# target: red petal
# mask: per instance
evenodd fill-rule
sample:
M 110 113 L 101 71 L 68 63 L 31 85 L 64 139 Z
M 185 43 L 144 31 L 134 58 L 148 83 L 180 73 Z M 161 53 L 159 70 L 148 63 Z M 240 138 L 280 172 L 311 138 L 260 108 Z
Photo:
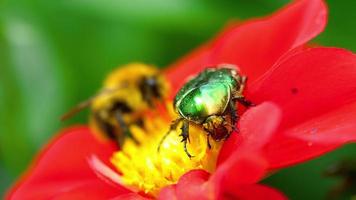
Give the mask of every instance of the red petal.
M 71 200 L 69 199 L 78 200 L 97 200 L 108 199 L 117 196 L 118 194 L 114 187 L 110 188 L 104 183 L 98 179 L 97 181 L 81 181 L 74 185 L 73 183 L 63 184 L 59 183 L 59 185 L 55 184 L 47 185 L 39 185 L 35 187 L 32 187 L 32 192 L 26 195 L 14 196 L 13 199 L 42 199 L 65 200 Z M 59 191 L 59 186 L 61 190 L 67 190 L 65 191 Z M 38 190 L 34 192 L 33 190 Z
M 111 200 L 149 200 L 152 198 L 146 198 L 136 193 L 126 193 L 128 194 L 123 194 L 114 198 L 110 199 Z
M 327 144 L 332 145 L 339 144 L 343 144 L 347 142 L 356 142 L 356 125 L 355 121 L 356 117 L 356 102 L 347 105 L 319 117 L 310 120 L 287 131 L 285 134 L 290 136 L 295 137 L 306 140 L 311 145 L 315 142 L 319 144 Z
M 270 103 L 264 103 L 256 107 L 252 108 L 245 113 L 241 120 L 241 134 L 233 134 L 239 137 L 242 144 L 238 149 L 235 142 L 226 143 L 227 147 L 224 147 L 226 153 L 224 159 L 226 161 L 219 165 L 216 171 L 207 183 L 210 174 L 202 170 L 193 170 L 181 177 L 176 187 L 176 192 L 171 188 L 164 189 L 160 195 L 162 200 L 167 196 L 171 197 L 177 195 L 177 199 L 206 199 L 213 198 L 221 194 L 224 189 L 225 185 L 248 184 L 254 183 L 260 180 L 265 174 L 267 166 L 265 160 L 260 156 L 258 152 L 267 141 L 274 131 L 280 120 L 280 113 L 278 108 L 274 105 Z M 232 140 L 230 137 L 228 141 Z
M 303 161 L 331 150 L 339 145 L 314 144 L 312 145 L 304 140 L 293 138 L 289 135 L 282 134 L 288 129 L 323 115 L 331 117 L 334 110 L 349 103 L 356 101 L 356 56 L 352 53 L 341 49 L 331 48 L 315 48 L 302 51 L 301 53 L 294 54 L 278 64 L 272 69 L 258 82 L 250 86 L 247 96 L 252 99 L 255 103 L 266 101 L 271 101 L 277 104 L 282 109 L 283 117 L 279 134 L 273 138 L 266 148 L 266 152 L 272 168 L 288 165 Z M 347 109 L 341 112 L 344 115 L 352 111 Z M 354 129 L 356 132 L 356 127 L 350 126 L 349 130 Z M 298 133 L 294 131 L 295 134 L 303 134 L 303 129 Z M 310 124 L 309 128 L 319 126 Z M 340 121 L 334 121 L 334 123 L 340 123 Z
M 210 65 L 210 57 L 211 45 L 209 44 L 205 44 L 198 48 L 169 67 L 167 69 L 165 72 L 166 77 L 169 81 L 171 85 L 172 89 L 172 94 L 176 94 L 178 89 L 182 87 L 182 86 L 186 81 L 189 76 L 197 74 L 203 70 L 205 68 Z
M 8 194 L 7 199 L 49 199 L 55 197 L 59 199 L 67 198 L 84 199 L 100 199 L 111 198 L 130 191 L 120 186 L 107 183 L 97 177 L 93 170 L 89 166 L 87 159 L 94 154 L 103 161 L 108 161 L 112 153 L 115 149 L 115 145 L 111 143 L 99 143 L 87 127 L 74 127 L 64 131 L 47 146 L 39 155 L 25 175 Z
M 220 152 L 218 160 L 218 166 L 222 163 L 229 157 L 232 155 L 238 155 L 242 154 L 238 151 L 244 148 L 248 149 L 248 151 L 254 152 L 258 151 L 267 143 L 279 124 L 281 117 L 280 109 L 272 103 L 265 102 L 255 107 L 248 109 L 243 115 L 239 123 L 240 125 L 240 133 L 233 133 L 230 137 L 224 144 Z
M 330 112 L 322 116 L 311 119 L 306 122 L 285 131 L 282 136 L 279 137 L 272 142 L 276 143 L 268 147 L 268 155 L 273 168 L 277 168 L 296 163 L 319 156 L 338 147 L 343 144 L 350 142 L 356 142 L 356 126 L 355 122 L 356 116 L 356 102 Z M 278 155 L 275 155 L 278 150 Z
M 229 187 L 242 185 L 251 184 L 255 183 L 262 179 L 266 173 L 267 167 L 267 163 L 264 158 L 260 156 L 257 152 L 252 152 L 244 151 L 246 152 L 238 151 L 239 154 L 236 153 L 219 166 L 218 167 L 216 172 L 212 176 L 210 180 L 210 187 L 215 189 L 214 190 L 215 197 L 219 197 L 224 194 L 224 192 Z
M 173 95 L 179 87 L 180 88 L 187 78 L 198 73 L 207 67 L 222 63 L 228 63 L 237 64 L 242 70 L 243 74 L 248 75 L 249 79 L 253 80 L 260 76 L 272 66 L 276 60 L 286 52 L 296 47 L 305 43 L 317 35 L 324 29 L 326 22 L 327 10 L 325 5 L 322 0 L 301 0 L 293 3 L 278 12 L 272 16 L 264 19 L 253 20 L 242 24 L 229 25 L 223 32 L 210 42 L 202 46 L 173 65 L 166 71 L 167 79 L 171 82 L 173 89 Z
M 228 189 L 227 187 L 225 192 L 223 196 L 218 199 L 229 200 L 237 199 L 242 200 L 255 200 L 259 199 L 270 200 L 285 200 L 288 198 L 287 197 L 277 190 L 273 188 L 262 185 L 255 184 L 251 185 L 241 185 L 237 187 L 238 186 L 231 185 Z
M 159 199 L 169 199 L 188 200 L 193 199 L 197 200 L 220 199 L 269 199 L 273 200 L 286 199 L 286 197 L 275 189 L 267 187 L 262 185 L 252 184 L 241 184 L 238 182 L 234 183 L 228 182 L 216 182 L 217 179 L 213 176 L 209 178 L 209 173 L 202 170 L 193 170 L 182 176 L 177 185 L 169 186 L 162 190 L 161 194 Z M 244 173 L 249 173 L 253 171 L 247 169 Z M 229 176 L 233 174 L 231 173 L 226 175 Z M 230 179 L 226 179 L 223 181 L 227 181 Z
M 237 64 L 241 69 L 244 74 L 248 76 L 250 80 L 254 80 L 264 73 L 286 52 L 305 43 L 320 33 L 325 27 L 327 19 L 327 8 L 322 0 L 300 0 L 292 3 L 270 17 L 263 19 L 253 20 L 235 28 L 225 34 L 223 34 L 214 49 L 213 60 L 217 63 L 230 63 Z
M 229 139 L 224 145 L 220 152 L 218 166 L 216 171 L 211 178 L 211 183 L 214 187 L 216 197 L 221 196 L 226 187 L 233 185 L 242 185 L 256 183 L 265 175 L 267 167 L 267 163 L 264 158 L 260 155 L 260 151 L 275 131 L 280 121 L 281 115 L 278 107 L 270 103 L 266 102 L 258 106 L 251 108 L 245 112 L 240 121 L 240 134 L 231 139 L 236 139 L 241 142 Z
M 176 200 L 177 198 L 176 189 L 176 185 L 171 185 L 169 186 L 168 186 L 162 189 L 161 190 L 158 197 L 158 200 L 165 200 L 169 199 L 172 200 Z
M 207 199 L 209 191 L 204 186 L 210 175 L 209 173 L 203 170 L 192 170 L 181 177 L 178 183 L 177 182 L 176 189 L 177 199 L 182 200 L 187 200 L 194 199 L 198 200 L 203 199 Z
M 265 157 L 269 164 L 269 169 L 273 170 L 292 165 L 320 156 L 325 153 L 331 151 L 340 146 L 341 145 L 333 145 L 313 143 L 300 139 L 292 137 L 289 137 L 285 135 L 280 136 L 276 137 L 271 140 L 270 144 L 267 144 L 264 150 L 265 152 Z

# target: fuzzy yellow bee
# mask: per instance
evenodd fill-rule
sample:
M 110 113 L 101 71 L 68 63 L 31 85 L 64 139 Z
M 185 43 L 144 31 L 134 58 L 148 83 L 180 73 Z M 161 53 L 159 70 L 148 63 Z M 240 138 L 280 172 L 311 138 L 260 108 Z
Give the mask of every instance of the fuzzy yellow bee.
M 160 70 L 152 66 L 139 63 L 133 63 L 118 68 L 108 75 L 101 90 L 97 94 L 85 101 L 79 104 L 61 117 L 61 121 L 67 119 L 85 108 L 90 107 L 91 111 L 90 120 L 90 126 L 95 132 L 105 136 L 116 141 L 121 145 L 126 137 L 131 137 L 131 134 L 129 130 L 130 125 L 134 124 L 138 125 L 142 125 L 142 118 L 144 113 L 149 109 L 154 107 L 167 96 L 169 87 L 164 77 L 161 73 Z

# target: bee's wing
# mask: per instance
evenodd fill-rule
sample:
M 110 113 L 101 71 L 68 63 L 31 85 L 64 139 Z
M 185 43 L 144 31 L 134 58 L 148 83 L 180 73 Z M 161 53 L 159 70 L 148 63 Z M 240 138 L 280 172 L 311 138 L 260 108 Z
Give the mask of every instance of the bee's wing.
M 70 118 L 79 112 L 86 108 L 90 106 L 93 101 L 98 97 L 100 96 L 109 94 L 118 90 L 126 86 L 124 85 L 117 86 L 119 87 L 109 89 L 105 89 L 99 92 L 99 93 L 92 97 L 78 104 L 63 115 L 60 118 L 61 122 L 62 121 L 66 120 Z

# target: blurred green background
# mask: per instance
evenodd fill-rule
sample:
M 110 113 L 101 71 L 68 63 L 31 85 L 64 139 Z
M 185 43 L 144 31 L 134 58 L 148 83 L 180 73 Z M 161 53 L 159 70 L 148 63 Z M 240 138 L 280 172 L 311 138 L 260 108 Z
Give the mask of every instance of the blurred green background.
M 166 66 L 215 34 L 231 19 L 244 19 L 268 14 L 286 4 L 288 0 L 247 0 L 223 1 L 203 0 L 196 1 L 188 0 L 133 0 L 129 1 L 117 0 L 88 0 L 60 1 L 36 0 L 28 1 L 22 0 L 2 0 L 0 4 L 0 196 L 14 179 L 25 169 L 35 152 L 54 134 L 62 127 L 75 123 L 85 123 L 88 113 L 84 112 L 65 123 L 61 123 L 58 118 L 70 107 L 92 95 L 99 88 L 104 77 L 115 66 L 133 61 L 140 61 L 161 66 Z M 328 189 L 341 180 L 322 177 L 322 172 L 329 164 L 348 156 L 355 156 L 356 145 L 349 145 L 341 149 L 311 162 L 280 171 L 263 182 L 277 187 L 293 199 L 324 199 Z M 314 41 L 323 45 L 343 47 L 356 51 L 356 11 L 356 0 L 328 0 L 330 10 L 329 21 L 326 31 Z

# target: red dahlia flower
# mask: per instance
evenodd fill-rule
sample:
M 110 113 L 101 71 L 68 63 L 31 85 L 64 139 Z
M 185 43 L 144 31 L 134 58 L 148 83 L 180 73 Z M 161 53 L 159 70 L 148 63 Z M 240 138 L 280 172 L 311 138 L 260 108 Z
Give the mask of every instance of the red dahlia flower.
M 325 28 L 327 11 L 322 0 L 300 0 L 289 5 L 270 17 L 252 20 L 238 25 L 231 25 L 216 38 L 201 47 L 169 68 L 166 75 L 172 86 L 174 93 L 181 87 L 186 77 L 196 74 L 206 67 L 224 63 L 231 63 L 239 66 L 241 73 L 249 77 L 245 95 L 254 102 L 257 106 L 246 111 L 239 122 L 240 134 L 233 133 L 227 141 L 223 143 L 220 150 L 207 151 L 199 138 L 202 133 L 197 130 L 192 131 L 195 138 L 190 148 L 204 153 L 196 155 L 200 159 L 189 161 L 184 153 L 179 153 L 181 146 L 173 137 L 164 155 L 150 154 L 150 148 L 156 149 L 159 136 L 146 137 L 138 130 L 133 131 L 135 135 L 146 141 L 144 148 L 133 145 L 122 146 L 122 150 L 113 154 L 117 150 L 112 143 L 98 141 L 87 127 L 75 127 L 65 130 L 42 151 L 28 171 L 8 193 L 7 199 L 142 199 L 150 198 L 169 199 L 282 199 L 286 198 L 276 190 L 257 183 L 272 171 L 308 160 L 321 155 L 346 143 L 356 141 L 356 126 L 353 122 L 356 116 L 356 56 L 347 50 L 323 47 L 309 48 L 305 44 Z M 167 130 L 170 122 L 158 118 L 149 120 L 152 127 L 147 129 L 157 135 Z M 178 152 L 169 151 L 174 147 Z

